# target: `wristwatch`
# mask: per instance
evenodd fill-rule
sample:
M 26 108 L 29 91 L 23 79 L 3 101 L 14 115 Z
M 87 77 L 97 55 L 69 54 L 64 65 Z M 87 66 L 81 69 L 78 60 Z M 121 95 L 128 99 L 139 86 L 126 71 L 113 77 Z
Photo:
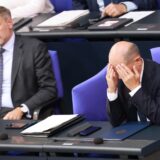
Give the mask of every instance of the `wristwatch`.
M 20 104 L 20 108 L 23 113 L 27 113 L 28 111 L 27 107 L 22 104 L 21 106 Z

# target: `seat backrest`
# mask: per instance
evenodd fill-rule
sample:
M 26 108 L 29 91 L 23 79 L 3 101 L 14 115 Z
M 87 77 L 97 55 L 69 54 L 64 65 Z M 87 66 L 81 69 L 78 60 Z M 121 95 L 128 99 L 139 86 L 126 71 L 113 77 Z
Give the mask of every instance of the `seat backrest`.
M 160 9 L 160 0 L 157 0 L 158 9 Z
M 151 53 L 152 60 L 160 64 L 160 47 L 158 47 L 150 49 Z
M 106 105 L 106 91 L 107 85 L 105 77 L 106 75 L 106 66 L 104 69 L 99 72 L 99 73 L 87 80 L 74 87 L 72 90 L 72 95 L 73 109 L 73 113 L 76 114 L 82 114 L 88 120 L 99 120 L 103 121 L 108 120 Z
M 54 6 L 55 10 L 57 13 L 67 10 L 71 10 L 72 8 L 72 0 L 50 0 L 51 2 Z
M 58 94 L 58 98 L 62 98 L 63 96 L 63 89 L 61 76 L 60 72 L 60 68 L 59 64 L 58 55 L 56 51 L 53 51 L 49 50 L 49 53 L 51 57 L 52 64 L 52 68 L 55 76 L 57 87 Z

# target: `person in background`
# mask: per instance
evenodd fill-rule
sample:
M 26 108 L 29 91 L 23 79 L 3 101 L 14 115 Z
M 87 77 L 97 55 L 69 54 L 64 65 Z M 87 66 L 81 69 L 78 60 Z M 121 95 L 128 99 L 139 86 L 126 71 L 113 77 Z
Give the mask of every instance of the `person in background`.
M 85 9 L 88 8 L 91 12 L 95 12 L 100 11 L 102 15 L 103 16 L 107 16 L 114 17 L 119 16 L 130 11 L 137 10 L 153 10 L 157 9 L 157 1 L 155 0 L 120 0 L 73 0 L 73 4 L 74 8 L 81 8 Z
M 52 12 L 54 11 L 54 7 L 51 3 L 50 0 L 0 0 L 0 6 L 3 6 L 9 9 L 11 13 L 13 19 L 14 18 L 20 18 L 24 17 L 22 18 L 30 17 L 34 16 L 39 13 L 47 13 Z
M 107 111 L 110 118 L 110 121 L 113 126 L 117 126 L 125 122 L 134 121 L 145 121 L 149 120 L 151 122 L 155 124 L 160 124 L 160 69 L 160 65 L 156 63 L 151 60 L 145 60 L 141 57 L 140 52 L 137 46 L 133 43 L 125 41 L 121 41 L 115 44 L 114 44 L 109 53 L 108 66 L 107 72 L 106 79 L 108 85 L 107 92 Z
M 7 8 L 0 6 L 0 118 L 6 120 L 19 120 L 25 117 L 31 118 L 34 109 L 38 107 L 45 106 L 52 103 L 56 99 L 57 95 L 56 84 L 51 65 L 51 59 L 49 55 L 48 50 L 45 44 L 38 40 L 21 36 L 16 36 L 13 30 L 13 23 L 10 12 Z

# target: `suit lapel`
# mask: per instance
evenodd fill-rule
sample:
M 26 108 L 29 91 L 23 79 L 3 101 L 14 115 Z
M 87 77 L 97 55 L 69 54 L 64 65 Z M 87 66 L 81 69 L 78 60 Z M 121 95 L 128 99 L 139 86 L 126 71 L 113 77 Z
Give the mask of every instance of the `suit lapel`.
M 99 11 L 99 7 L 97 3 L 97 0 L 87 0 L 88 6 L 90 11 Z
M 133 106 L 132 105 L 130 99 L 129 92 L 128 88 L 127 90 L 123 82 L 122 81 L 121 79 L 118 86 L 119 96 L 120 100 L 121 99 L 123 106 L 124 111 L 126 115 L 128 121 L 137 121 L 137 112 L 135 107 Z
M 142 83 L 143 88 L 147 94 L 151 88 L 152 87 L 147 87 L 150 86 L 151 86 L 153 81 L 152 82 L 152 77 L 154 77 L 154 73 L 153 70 L 154 70 L 151 65 L 153 64 L 150 64 L 150 62 L 146 60 L 144 60 L 144 70 L 143 72 Z M 149 73 L 151 74 L 148 74 Z
M 22 48 L 22 44 L 23 44 L 19 37 L 16 37 L 15 39 L 15 43 L 14 47 L 13 56 L 12 68 L 11 83 L 11 87 L 12 89 L 16 78 L 16 76 L 18 72 L 18 71 L 21 61 L 23 51 Z

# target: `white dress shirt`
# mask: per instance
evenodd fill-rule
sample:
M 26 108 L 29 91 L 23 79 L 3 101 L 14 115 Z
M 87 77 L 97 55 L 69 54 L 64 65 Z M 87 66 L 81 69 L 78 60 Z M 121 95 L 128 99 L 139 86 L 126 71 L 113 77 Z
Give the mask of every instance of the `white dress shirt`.
M 11 98 L 11 73 L 12 69 L 13 53 L 15 38 L 15 36 L 14 33 L 7 43 L 3 46 L 2 46 L 5 50 L 5 52 L 3 52 L 3 75 L 2 92 L 2 106 L 5 107 L 13 108 L 13 104 Z
M 33 16 L 39 13 L 45 13 L 52 12 L 53 10 L 53 6 L 50 1 L 51 0 L 0 0 L 0 6 L 3 6 L 7 8 L 11 11 L 12 17 L 12 18 L 27 17 Z
M 135 10 L 138 8 L 136 4 L 133 2 L 128 1 L 124 2 L 120 2 L 122 3 L 126 6 L 127 10 L 127 12 Z M 102 12 L 105 6 L 104 5 L 104 1 L 102 0 L 97 0 L 97 2 L 99 6 L 100 11 Z
M 14 108 L 13 103 L 11 97 L 11 79 L 12 69 L 13 55 L 15 39 L 15 34 L 13 33 L 11 37 L 7 43 L 3 46 L 2 47 L 6 50 L 3 53 L 3 74 L 2 91 L 2 107 Z M 21 104 L 22 108 L 22 110 L 26 111 L 27 113 L 26 117 L 31 118 L 30 111 L 29 113 L 29 109 L 25 104 Z

